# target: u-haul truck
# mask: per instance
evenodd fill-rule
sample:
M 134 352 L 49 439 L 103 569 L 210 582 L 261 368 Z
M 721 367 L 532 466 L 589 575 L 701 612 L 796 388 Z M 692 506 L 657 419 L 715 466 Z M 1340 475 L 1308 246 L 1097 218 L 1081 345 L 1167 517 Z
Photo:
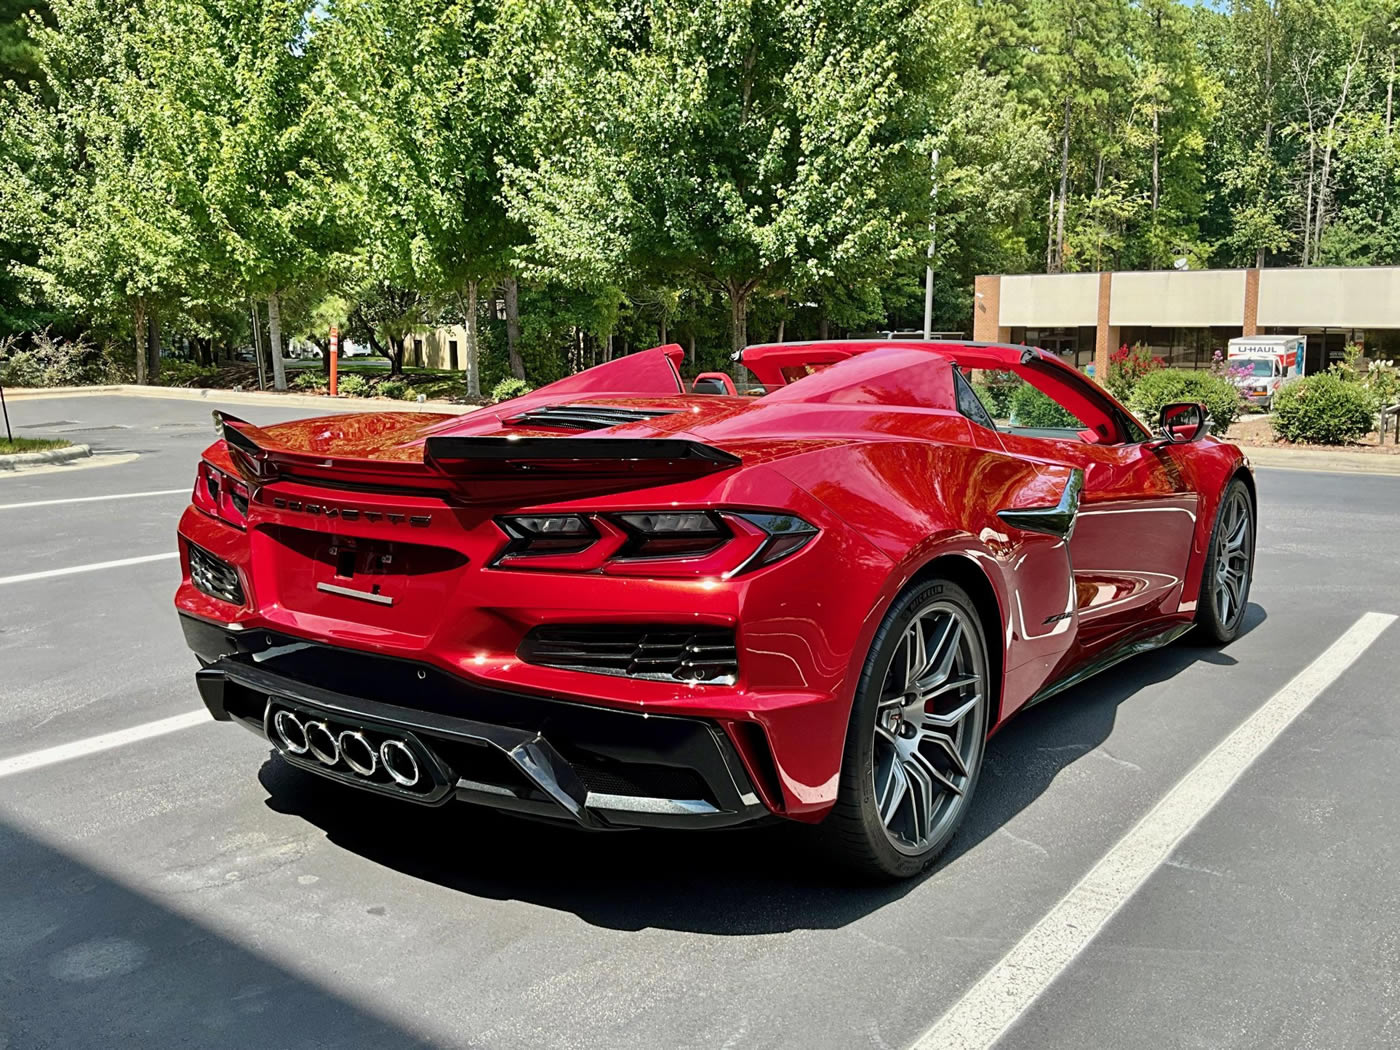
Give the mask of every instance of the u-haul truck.
M 1232 379 L 1244 400 L 1267 409 L 1271 407 L 1274 395 L 1284 383 L 1304 373 L 1306 337 L 1302 335 L 1238 337 L 1228 341 L 1227 361 L 1232 373 Z

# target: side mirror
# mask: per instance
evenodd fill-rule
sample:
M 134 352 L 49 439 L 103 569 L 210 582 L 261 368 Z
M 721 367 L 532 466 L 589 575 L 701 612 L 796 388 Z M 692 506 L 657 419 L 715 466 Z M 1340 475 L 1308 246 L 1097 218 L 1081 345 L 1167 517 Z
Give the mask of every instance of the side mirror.
M 1198 439 L 1206 433 L 1207 417 L 1205 406 L 1200 403 L 1181 402 L 1165 405 L 1161 411 L 1160 418 L 1159 437 L 1164 443 L 1177 444 L 1189 443 Z

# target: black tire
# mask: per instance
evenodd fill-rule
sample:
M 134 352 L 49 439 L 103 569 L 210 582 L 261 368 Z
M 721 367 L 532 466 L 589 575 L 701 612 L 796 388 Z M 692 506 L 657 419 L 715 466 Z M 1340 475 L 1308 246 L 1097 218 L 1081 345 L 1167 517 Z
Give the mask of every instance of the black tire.
M 1203 570 L 1196 617 L 1197 629 L 1187 637 L 1199 644 L 1215 646 L 1227 644 L 1239 635 L 1246 613 L 1253 572 L 1256 531 L 1255 505 L 1247 485 L 1237 477 L 1230 482 L 1222 496 L 1213 527 Z
M 986 641 L 976 609 L 966 591 L 949 581 L 933 580 L 913 586 L 896 600 L 875 635 L 856 690 L 843 758 L 836 804 L 821 827 L 835 860 L 864 877 L 891 879 L 912 877 L 931 866 L 949 843 L 962 820 L 978 780 L 989 726 L 990 669 Z M 928 674 L 910 677 L 909 668 L 926 654 Z M 949 647 L 955 647 L 941 684 L 937 679 Z M 942 635 L 944 621 L 957 623 L 957 637 Z M 915 629 L 923 640 L 924 655 L 913 651 Z M 965 710 L 955 725 L 941 724 Z

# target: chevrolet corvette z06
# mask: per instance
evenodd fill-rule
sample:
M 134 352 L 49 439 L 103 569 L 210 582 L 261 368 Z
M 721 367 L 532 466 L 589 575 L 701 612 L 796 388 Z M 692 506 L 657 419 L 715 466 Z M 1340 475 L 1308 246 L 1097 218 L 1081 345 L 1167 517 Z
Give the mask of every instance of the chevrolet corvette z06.
M 881 877 L 915 875 L 948 844 L 973 797 L 988 736 L 1014 714 L 1124 659 L 1187 633 L 1220 645 L 1241 631 L 1252 576 L 1256 507 L 1253 475 L 1240 450 L 1209 435 L 1202 405 L 1171 404 L 1151 431 L 1093 382 L 1037 348 L 963 343 L 879 341 L 750 346 L 739 355 L 745 381 L 714 373 L 686 388 L 680 346 L 661 347 L 601 365 L 516 399 L 461 416 L 414 412 L 339 415 L 262 427 L 216 412 L 220 438 L 205 453 L 178 533 L 183 579 L 175 599 L 188 643 L 198 657 L 197 687 L 213 716 L 253 728 L 290 764 L 348 785 L 430 807 L 456 799 L 592 828 L 728 826 L 775 817 L 812 824 L 847 863 Z M 981 369 L 1012 373 L 1054 405 L 1053 428 L 991 419 L 968 379 Z

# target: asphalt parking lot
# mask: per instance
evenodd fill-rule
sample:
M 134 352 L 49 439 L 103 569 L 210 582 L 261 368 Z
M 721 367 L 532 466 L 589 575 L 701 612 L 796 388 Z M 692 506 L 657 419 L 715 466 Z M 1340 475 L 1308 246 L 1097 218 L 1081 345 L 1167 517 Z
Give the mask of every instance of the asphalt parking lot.
M 1246 635 L 1222 652 L 1179 645 L 1134 660 L 1022 716 L 992 740 L 976 803 L 947 857 L 928 878 L 894 887 L 855 887 L 831 875 L 798 828 L 593 836 L 456 807 L 426 812 L 307 778 L 283 765 L 251 733 L 195 717 L 173 730 L 60 761 L 44 750 L 202 710 L 171 602 L 179 567 L 170 552 L 214 403 L 92 395 L 11 401 L 16 434 L 64 434 L 114 458 L 109 465 L 0 476 L 0 1048 L 63 1047 L 910 1047 L 979 983 L 1209 753 L 1369 612 L 1400 613 L 1400 479 L 1261 469 L 1258 563 Z M 1041 974 L 1042 992 L 997 1044 L 1008 1047 L 1396 1047 L 1400 1035 L 1400 623 L 1354 657 L 1203 816 L 1079 955 Z M 226 406 L 257 423 L 296 417 L 305 410 Z M 50 571 L 111 562 L 125 563 L 60 576 Z

